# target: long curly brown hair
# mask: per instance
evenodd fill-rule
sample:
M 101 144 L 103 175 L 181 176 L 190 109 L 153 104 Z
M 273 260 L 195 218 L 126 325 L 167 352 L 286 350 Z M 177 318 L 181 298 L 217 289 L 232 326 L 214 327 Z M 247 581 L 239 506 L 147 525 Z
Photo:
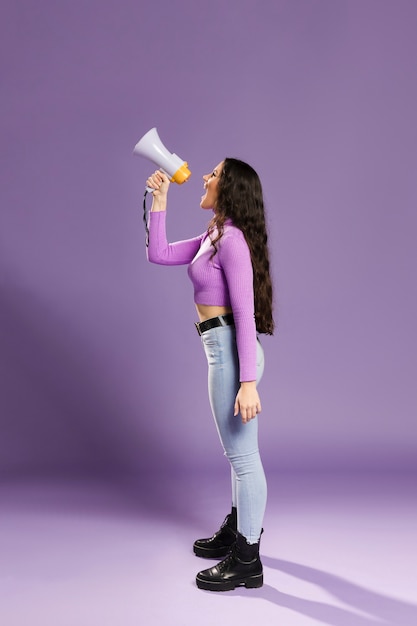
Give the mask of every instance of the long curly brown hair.
M 254 302 L 256 327 L 258 332 L 272 335 L 274 330 L 273 307 L 273 290 L 270 269 L 268 243 L 262 187 L 258 174 L 251 166 L 240 160 L 232 158 L 226 158 L 223 162 L 223 166 L 219 179 L 217 189 L 218 195 L 214 215 L 209 225 L 209 232 L 218 231 L 212 242 L 214 248 L 213 257 L 217 251 L 217 245 L 223 234 L 225 220 L 230 218 L 234 226 L 241 230 L 249 247 L 253 269 Z

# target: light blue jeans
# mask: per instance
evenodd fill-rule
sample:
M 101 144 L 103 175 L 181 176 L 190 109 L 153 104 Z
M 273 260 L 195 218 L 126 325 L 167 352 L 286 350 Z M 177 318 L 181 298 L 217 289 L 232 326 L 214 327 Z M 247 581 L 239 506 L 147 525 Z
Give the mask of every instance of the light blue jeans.
M 260 538 L 267 497 L 267 486 L 258 446 L 258 416 L 245 424 L 241 421 L 241 415 L 234 416 L 234 406 L 236 395 L 239 389 L 239 363 L 236 342 L 235 326 L 221 326 L 209 330 L 200 335 L 208 362 L 208 386 L 210 403 L 218 432 L 225 454 L 231 465 L 232 491 L 232 505 L 237 508 L 238 531 L 251 543 L 256 543 Z M 261 379 L 264 367 L 264 354 L 259 340 L 257 346 L 257 383 Z

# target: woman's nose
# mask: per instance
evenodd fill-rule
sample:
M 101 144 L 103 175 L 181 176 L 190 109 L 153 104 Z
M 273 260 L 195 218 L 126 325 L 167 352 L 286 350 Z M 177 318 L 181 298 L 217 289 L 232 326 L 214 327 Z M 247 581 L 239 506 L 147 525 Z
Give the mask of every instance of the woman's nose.
M 209 175 L 203 175 L 203 178 L 204 182 L 207 182 L 209 178 Z

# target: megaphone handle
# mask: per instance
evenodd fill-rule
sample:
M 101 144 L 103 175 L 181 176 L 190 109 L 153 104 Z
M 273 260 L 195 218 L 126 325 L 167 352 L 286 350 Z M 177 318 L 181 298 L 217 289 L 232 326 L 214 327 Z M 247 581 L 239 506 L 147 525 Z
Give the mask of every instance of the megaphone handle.
M 171 183 L 173 179 L 169 177 L 169 175 L 163 168 L 159 168 L 161 172 L 162 171 L 169 179 Z M 146 192 L 153 194 L 152 193 L 156 190 L 147 186 L 145 188 Z

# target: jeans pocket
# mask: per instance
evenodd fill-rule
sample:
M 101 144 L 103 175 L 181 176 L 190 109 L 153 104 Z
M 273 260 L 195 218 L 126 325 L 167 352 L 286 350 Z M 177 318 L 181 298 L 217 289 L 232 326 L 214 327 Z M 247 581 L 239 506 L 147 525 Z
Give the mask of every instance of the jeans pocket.
M 217 328 L 211 329 L 203 334 L 201 338 L 207 359 L 209 365 L 220 365 L 222 362 L 222 353 L 223 355 L 222 343 L 216 332 Z

